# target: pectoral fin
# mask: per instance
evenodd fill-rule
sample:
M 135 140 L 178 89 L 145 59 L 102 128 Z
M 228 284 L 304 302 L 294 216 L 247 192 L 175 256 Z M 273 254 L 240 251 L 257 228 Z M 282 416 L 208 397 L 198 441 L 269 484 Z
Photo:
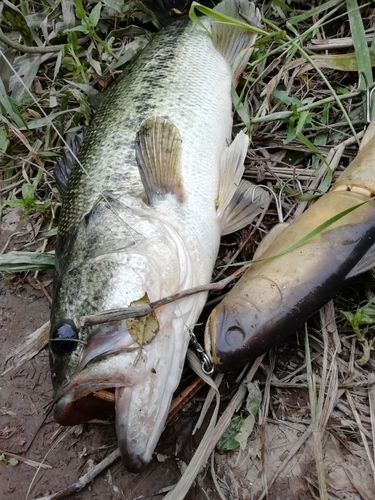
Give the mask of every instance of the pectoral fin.
M 155 197 L 159 197 L 169 193 L 174 194 L 178 200 L 182 202 L 184 198 L 181 175 L 181 146 L 182 142 L 180 134 L 177 128 L 168 118 L 160 117 L 155 117 L 146 120 L 139 130 L 136 137 L 135 146 L 136 158 L 142 180 L 146 192 L 148 204 L 152 204 Z

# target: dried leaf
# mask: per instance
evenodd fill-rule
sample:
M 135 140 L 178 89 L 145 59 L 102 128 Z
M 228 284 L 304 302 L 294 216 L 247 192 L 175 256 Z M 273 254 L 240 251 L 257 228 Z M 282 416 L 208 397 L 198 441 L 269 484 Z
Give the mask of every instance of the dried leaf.
M 159 330 L 159 323 L 156 315 L 154 311 L 146 316 L 136 318 L 126 319 L 126 325 L 128 330 L 133 339 L 141 345 L 141 346 L 149 344 L 155 337 Z M 134 301 L 130 304 L 130 307 L 145 305 L 150 303 L 147 293 L 141 299 Z

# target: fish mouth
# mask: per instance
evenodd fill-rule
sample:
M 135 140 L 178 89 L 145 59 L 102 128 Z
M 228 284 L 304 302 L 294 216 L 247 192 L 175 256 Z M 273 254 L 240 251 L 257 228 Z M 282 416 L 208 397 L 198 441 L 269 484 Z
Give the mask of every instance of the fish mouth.
M 115 423 L 118 442 L 124 464 L 129 471 L 136 472 L 143 470 L 151 459 L 155 448 L 164 429 L 173 394 L 179 382 L 189 339 L 188 335 L 173 335 L 166 331 L 160 331 L 150 344 L 140 347 L 129 334 L 124 323 L 120 323 L 113 328 L 99 334 L 97 338 L 91 339 L 84 351 L 79 365 L 67 385 L 59 390 L 55 398 L 54 416 L 56 421 L 62 425 L 75 425 L 85 423 L 94 419 L 105 419 L 115 414 Z M 109 396 L 109 401 L 102 399 L 104 390 Z

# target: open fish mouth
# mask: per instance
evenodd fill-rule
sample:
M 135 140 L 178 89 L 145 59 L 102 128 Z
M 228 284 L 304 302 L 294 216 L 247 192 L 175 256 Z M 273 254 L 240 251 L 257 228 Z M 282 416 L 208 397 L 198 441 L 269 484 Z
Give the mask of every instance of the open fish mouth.
M 184 353 L 187 347 L 188 337 L 182 335 L 178 338 L 174 335 L 158 335 L 151 344 L 140 347 L 129 334 L 123 321 L 105 331 L 93 336 L 83 350 L 80 364 L 68 383 L 59 390 L 55 397 L 54 418 L 62 425 L 75 425 L 85 423 L 94 419 L 105 419 L 115 414 L 116 430 L 121 454 L 126 467 L 130 472 L 140 472 L 148 463 L 164 428 L 172 398 L 183 367 Z M 106 400 L 102 399 L 104 391 L 113 395 Z

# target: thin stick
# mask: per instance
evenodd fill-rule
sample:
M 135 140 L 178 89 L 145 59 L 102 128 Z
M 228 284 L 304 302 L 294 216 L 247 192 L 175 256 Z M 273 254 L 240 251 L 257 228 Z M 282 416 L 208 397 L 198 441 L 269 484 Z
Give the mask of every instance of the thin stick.
M 186 388 L 173 400 L 169 410 L 167 421 L 167 425 L 171 422 L 187 403 L 191 401 L 197 393 L 205 384 L 204 379 L 203 381 L 200 377 L 196 377 L 190 385 Z
M 187 403 L 191 401 L 199 390 L 206 384 L 200 377 L 196 377 L 190 385 L 186 388 L 173 400 L 169 410 L 167 424 L 171 422 Z M 100 391 L 93 392 L 93 396 L 111 403 L 115 404 L 115 394 L 107 390 L 98 390 Z
M 0 30 L 0 41 L 12 48 L 19 51 L 24 53 L 39 54 L 43 54 L 55 52 L 59 52 L 65 45 L 46 46 L 40 47 L 32 47 L 25 45 L 20 44 L 10 39 Z
M 50 465 L 38 462 L 35 461 L 13 453 L 8 451 L 4 451 L 0 449 L 0 454 L 4 455 L 8 457 L 16 459 L 17 461 L 25 463 L 25 464 L 33 467 L 37 467 L 46 469 L 50 469 L 53 467 Z
M 51 495 L 37 499 L 35 500 L 58 500 L 63 499 L 80 491 L 85 487 L 97 476 L 104 470 L 110 466 L 114 462 L 120 458 L 120 452 L 119 447 L 98 464 L 72 484 L 60 491 Z
M 192 288 L 185 290 L 156 301 L 144 306 L 138 306 L 121 309 L 112 310 L 97 314 L 84 316 L 80 317 L 80 326 L 90 326 L 105 323 L 112 321 L 119 321 L 125 319 L 146 316 L 156 309 L 167 304 L 197 293 L 214 290 L 221 290 L 227 286 L 232 281 L 244 273 L 248 266 L 249 265 L 245 265 L 226 278 L 217 283 L 213 283 Z

